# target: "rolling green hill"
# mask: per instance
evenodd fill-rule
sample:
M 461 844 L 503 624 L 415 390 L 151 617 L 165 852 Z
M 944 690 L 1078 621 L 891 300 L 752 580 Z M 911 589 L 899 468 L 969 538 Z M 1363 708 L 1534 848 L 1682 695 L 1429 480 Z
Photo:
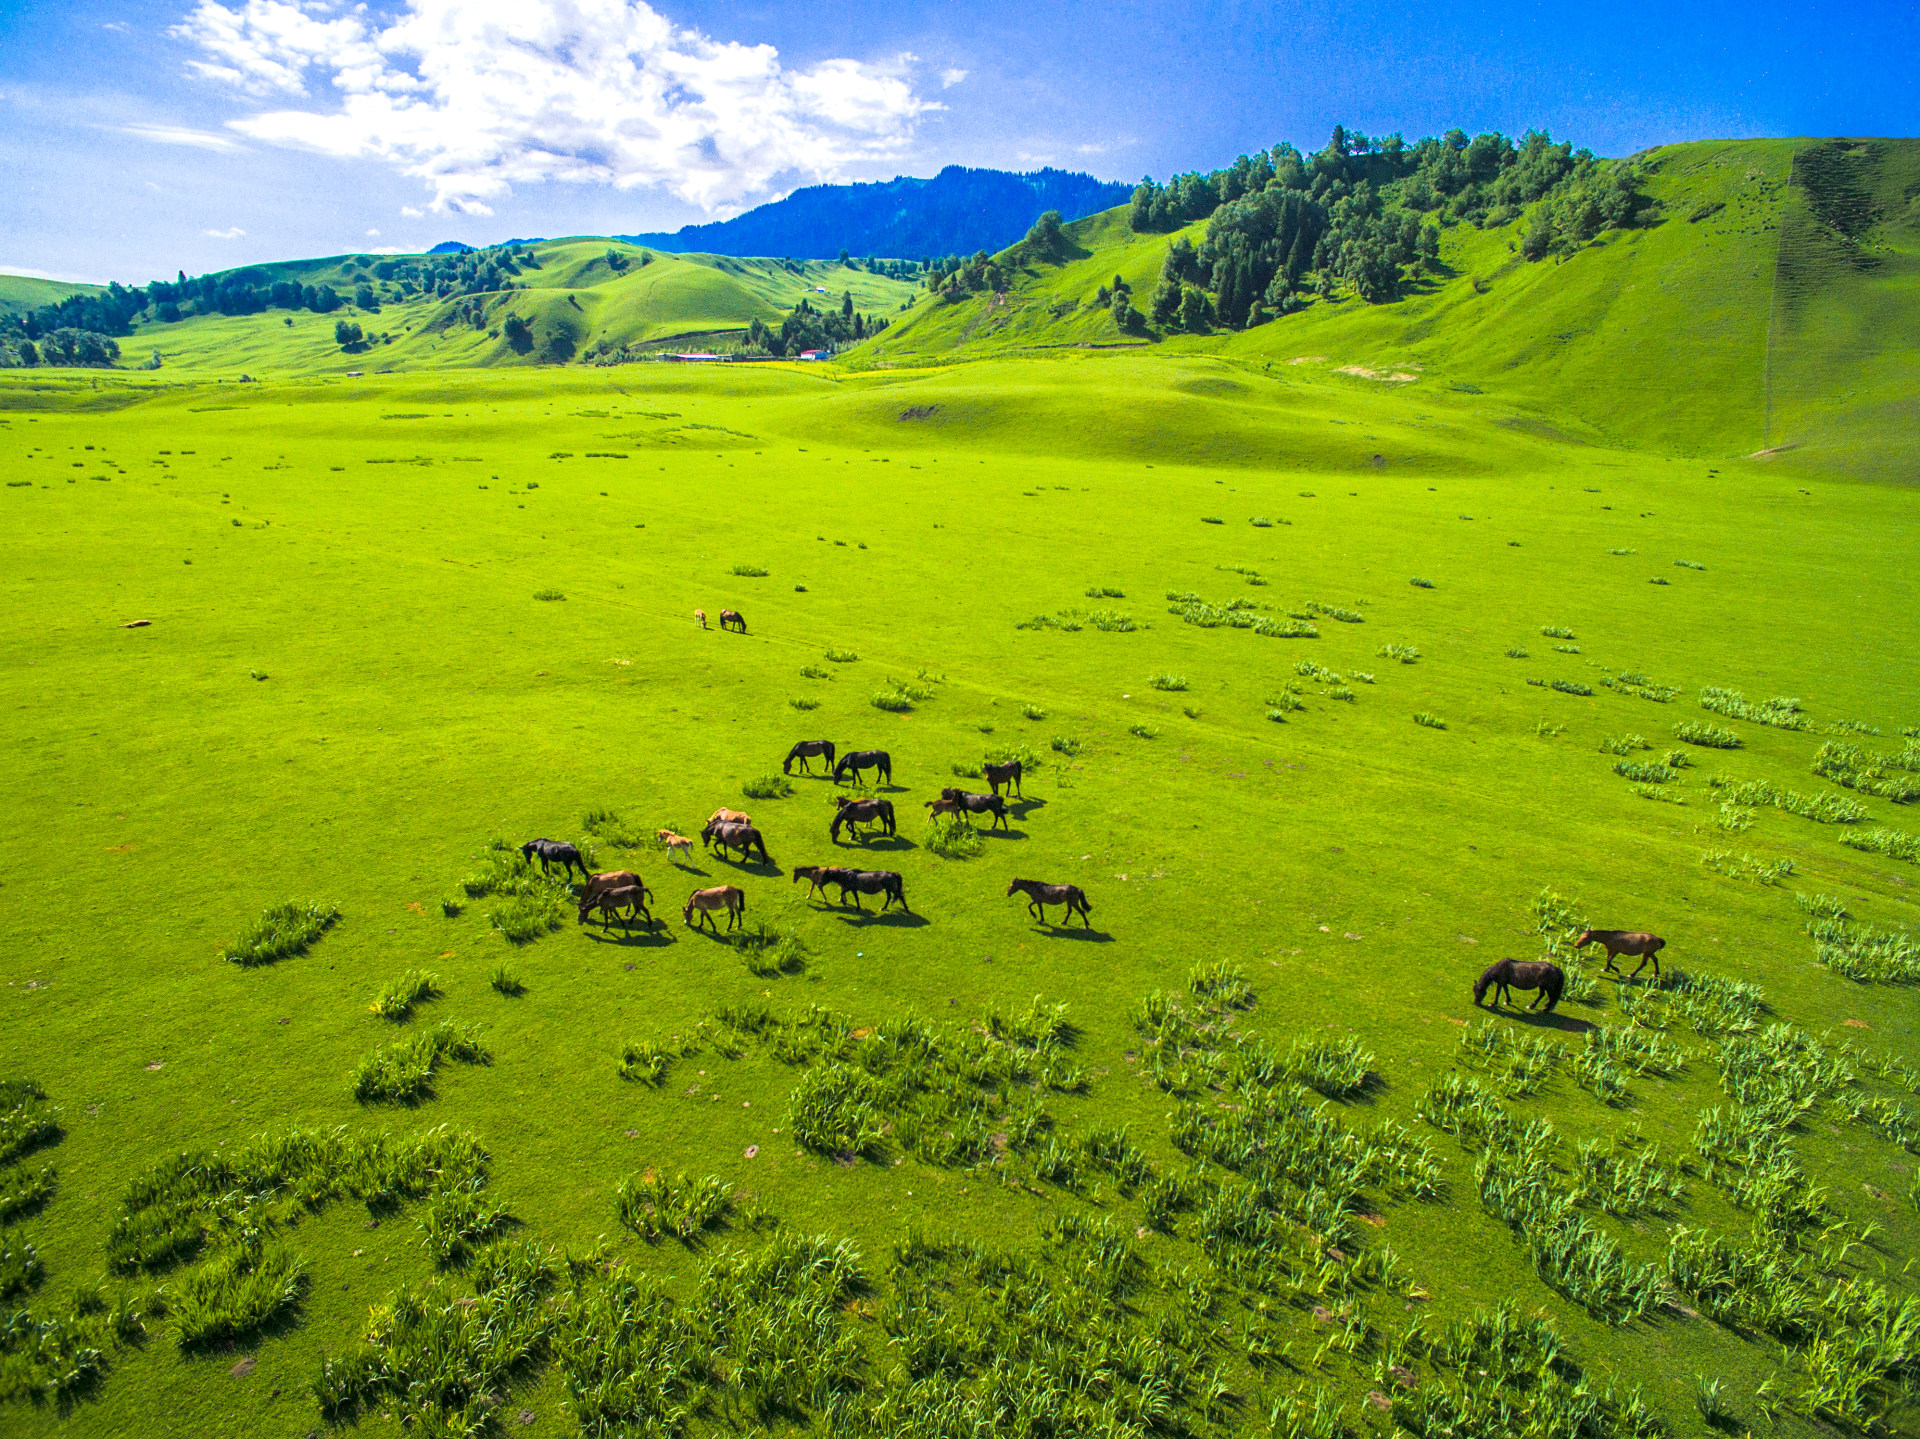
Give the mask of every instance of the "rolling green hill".
M 105 287 L 47 280 L 34 277 L 0 274 L 0 317 L 22 314 L 40 306 L 56 303 L 69 295 L 101 293 Z
M 923 297 L 910 315 L 851 356 L 852 364 L 912 366 L 1039 352 L 1052 347 L 1132 344 L 1216 355 L 1239 366 L 1323 366 L 1369 382 L 1423 390 L 1465 386 L 1569 434 L 1617 445 L 1716 457 L 1792 447 L 1806 458 L 1878 475 L 1911 474 L 1920 449 L 1914 406 L 1920 390 L 1920 141 L 1762 141 L 1677 144 L 1639 157 L 1646 190 L 1661 206 L 1650 224 L 1608 232 L 1565 258 L 1528 262 L 1517 251 L 1530 217 L 1481 231 L 1465 224 L 1443 231 L 1440 272 L 1387 304 L 1316 298 L 1301 312 L 1235 334 L 1123 335 L 1092 292 L 1118 274 L 1141 296 L 1152 288 L 1170 243 L 1204 238 L 1204 221 L 1174 235 L 1134 234 L 1120 209 L 1067 226 L 1077 257 L 1021 265 L 1008 291 L 947 304 Z

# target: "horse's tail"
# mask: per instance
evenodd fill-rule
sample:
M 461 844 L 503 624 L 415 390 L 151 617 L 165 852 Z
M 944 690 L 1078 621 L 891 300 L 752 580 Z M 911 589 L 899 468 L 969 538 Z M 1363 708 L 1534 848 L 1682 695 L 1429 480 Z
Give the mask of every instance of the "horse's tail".
M 736 907 L 739 914 L 744 915 L 746 907 L 746 893 L 744 889 L 736 887 L 735 892 L 737 902 Z
M 1555 966 L 1543 976 L 1543 987 L 1548 995 L 1546 1008 L 1550 1011 L 1556 1007 L 1562 996 L 1564 989 L 1564 974 Z

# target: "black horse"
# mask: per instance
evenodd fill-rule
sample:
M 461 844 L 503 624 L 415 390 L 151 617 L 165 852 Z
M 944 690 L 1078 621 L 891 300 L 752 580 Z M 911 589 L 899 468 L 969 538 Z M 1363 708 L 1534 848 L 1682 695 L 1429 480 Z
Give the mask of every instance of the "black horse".
M 1002 785 L 1007 785 L 1015 792 L 1023 796 L 1021 785 L 1023 770 L 1022 763 L 1017 759 L 995 764 L 990 762 L 983 764 L 983 775 L 989 782 L 991 791 L 997 795 Z
M 742 858 L 748 858 L 755 847 L 759 849 L 762 864 L 772 864 L 760 831 L 752 825 L 737 823 L 710 823 L 701 830 L 703 843 L 716 848 L 724 858 L 728 849 L 737 850 Z
M 981 795 L 950 787 L 942 789 L 941 798 L 955 804 L 970 814 L 989 813 L 994 816 L 994 827 L 1006 828 L 1006 805 L 1004 799 L 997 794 Z
M 890 836 L 896 833 L 894 805 L 888 799 L 869 799 L 853 800 L 842 798 L 830 827 L 830 838 L 837 842 L 840 829 L 844 825 L 856 830 L 861 825 L 879 823 Z
M 1030 915 L 1037 913 L 1041 923 L 1046 923 L 1045 906 L 1049 904 L 1061 904 L 1066 906 L 1066 922 L 1070 922 L 1073 913 L 1078 912 L 1082 915 L 1084 927 L 1090 928 L 1090 905 L 1083 890 L 1079 886 L 1068 884 L 1053 884 L 1017 878 L 1011 881 L 1006 893 L 1008 897 L 1018 892 L 1027 896 Z
M 836 757 L 835 745 L 830 740 L 801 741 L 793 745 L 783 763 L 783 774 L 790 774 L 793 761 L 800 760 L 803 774 L 811 774 L 809 762 L 810 757 L 822 757 L 830 769 L 833 765 Z
M 905 911 L 911 912 L 905 899 L 903 877 L 897 872 L 856 871 L 848 869 L 838 869 L 829 878 L 840 888 L 842 905 L 851 892 L 856 909 L 863 909 L 859 899 L 860 894 L 885 894 L 882 913 L 897 900 Z
M 560 863 L 563 868 L 563 876 L 570 879 L 572 868 L 578 866 L 583 882 L 590 878 L 589 870 L 576 846 L 570 843 L 553 841 L 544 838 L 532 840 L 520 847 L 520 854 L 530 863 L 538 857 L 544 875 L 550 875 L 552 863 Z
M 849 774 L 859 783 L 861 771 L 869 769 L 877 769 L 879 777 L 892 784 L 891 758 L 887 751 L 852 751 L 841 757 L 833 770 L 833 778 L 836 783 L 842 782 Z
M 1540 991 L 1527 1009 L 1532 1010 L 1545 998 L 1547 1011 L 1552 1011 L 1561 999 L 1564 987 L 1564 974 L 1558 967 L 1548 962 L 1520 962 L 1504 957 L 1486 969 L 1474 984 L 1474 1004 L 1480 1006 L 1489 987 L 1495 990 L 1495 1007 L 1511 1001 L 1509 986 L 1524 990 L 1536 989 Z

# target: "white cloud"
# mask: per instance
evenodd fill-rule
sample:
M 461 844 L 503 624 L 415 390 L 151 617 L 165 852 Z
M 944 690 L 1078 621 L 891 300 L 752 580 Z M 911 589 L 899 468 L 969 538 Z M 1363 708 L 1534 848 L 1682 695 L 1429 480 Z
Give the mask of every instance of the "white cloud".
M 206 149 L 221 152 L 239 152 L 245 148 L 226 135 L 184 127 L 147 124 L 135 124 L 118 127 L 120 132 L 156 143 Z
M 122 22 L 103 22 L 100 28 L 124 34 L 130 33 L 130 27 Z
M 376 228 L 368 228 L 364 234 L 368 237 L 379 237 L 382 233 L 380 229 Z
M 412 206 L 402 206 L 400 212 L 404 217 L 413 218 L 424 218 L 426 211 L 418 207 Z
M 308 105 L 269 110 L 229 122 L 231 129 L 261 141 L 388 163 L 427 182 L 433 212 L 485 214 L 517 184 L 559 180 L 627 187 L 657 186 L 710 212 L 735 207 L 800 181 L 838 179 L 860 163 L 890 158 L 904 151 L 919 115 L 941 107 L 913 92 L 909 54 L 881 64 L 834 58 L 802 70 L 786 68 L 774 47 L 723 42 L 673 24 L 642 0 L 411 0 L 391 19 L 319 0 L 204 0 L 170 33 L 201 48 L 193 72 L 255 95 L 306 98 Z M 335 93 L 332 103 L 313 103 L 311 91 L 326 85 Z
M 939 77 L 943 88 L 949 88 L 962 82 L 968 77 L 969 71 L 959 68 L 949 68 L 942 71 Z
M 235 226 L 224 230 L 210 229 L 204 230 L 203 234 L 208 237 L 222 239 L 232 239 L 242 237 L 247 233 L 242 228 Z

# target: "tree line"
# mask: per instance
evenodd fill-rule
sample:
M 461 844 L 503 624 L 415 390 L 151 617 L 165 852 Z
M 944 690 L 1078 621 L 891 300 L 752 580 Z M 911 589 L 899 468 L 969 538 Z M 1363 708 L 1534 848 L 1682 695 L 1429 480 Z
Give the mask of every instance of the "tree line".
M 1633 226 L 1650 204 L 1630 163 L 1602 161 L 1541 131 L 1529 131 L 1517 142 L 1495 132 L 1470 138 L 1458 129 L 1408 145 L 1398 133 L 1378 140 L 1336 126 L 1326 147 L 1309 156 L 1285 142 L 1207 174 L 1188 172 L 1161 184 L 1145 178 L 1133 193 L 1128 221 L 1135 232 L 1169 232 L 1203 219 L 1209 223 L 1199 246 L 1181 237 L 1171 245 L 1147 311 L 1154 324 L 1170 329 L 1241 328 L 1299 309 L 1308 290 L 1328 297 L 1344 287 L 1368 303 L 1393 299 L 1411 276 L 1439 269 L 1439 228 L 1461 223 L 1495 227 L 1513 222 L 1529 204 L 1539 206 L 1518 251 L 1531 260 L 1579 247 L 1604 229 Z
M 756 317 L 749 326 L 746 352 L 772 355 L 776 357 L 796 356 L 808 350 L 826 349 L 857 342 L 881 333 L 889 325 L 885 317 L 865 315 L 855 309 L 850 291 L 846 291 L 838 308 L 816 309 L 807 297 L 801 297 L 775 330 Z

